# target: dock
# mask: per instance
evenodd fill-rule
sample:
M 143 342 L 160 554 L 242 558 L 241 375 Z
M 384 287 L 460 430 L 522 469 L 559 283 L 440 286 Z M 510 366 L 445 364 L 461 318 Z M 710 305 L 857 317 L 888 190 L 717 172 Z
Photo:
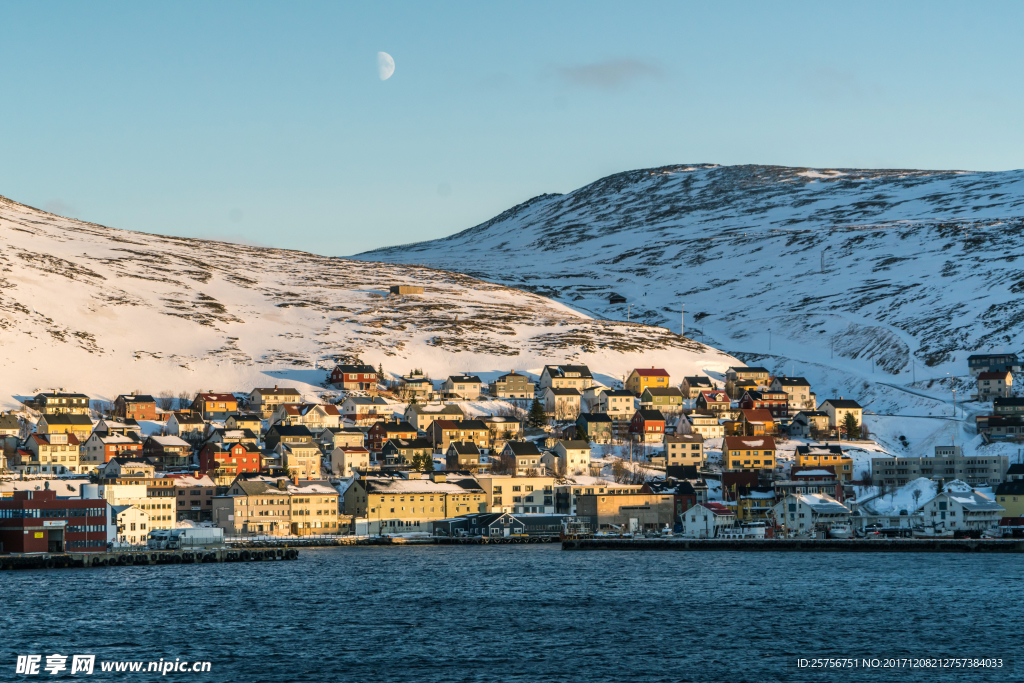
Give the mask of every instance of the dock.
M 142 550 L 135 552 L 68 553 L 47 553 L 8 555 L 0 556 L 0 570 L 31 569 L 84 568 L 118 566 L 201 564 L 233 562 L 282 561 L 298 559 L 299 551 L 294 548 L 277 547 L 245 549 L 225 548 L 200 548 L 184 550 Z
M 616 550 L 631 551 L 735 551 L 758 552 L 804 552 L 935 553 L 939 552 L 984 554 L 999 553 L 1024 553 L 1024 539 L 917 539 L 909 538 L 824 540 L 802 539 L 696 539 L 679 537 L 654 539 L 598 539 L 594 538 L 563 540 L 562 550 L 585 551 Z

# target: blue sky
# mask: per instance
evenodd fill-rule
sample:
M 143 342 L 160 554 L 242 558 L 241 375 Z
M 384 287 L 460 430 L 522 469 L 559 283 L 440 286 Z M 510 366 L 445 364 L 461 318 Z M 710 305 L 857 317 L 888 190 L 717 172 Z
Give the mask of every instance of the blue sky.
M 904 2 L 850 3 L 523 2 L 501 3 L 272 3 L 223 1 L 214 3 L 0 3 L 0 195 L 85 220 L 145 232 L 224 239 L 338 255 L 452 234 L 542 192 L 566 192 L 613 172 L 675 163 L 774 164 L 802 166 L 1006 169 L 1023 167 L 1021 3 Z M 395 75 L 382 83 L 376 72 L 376 52 L 388 51 L 396 61 Z

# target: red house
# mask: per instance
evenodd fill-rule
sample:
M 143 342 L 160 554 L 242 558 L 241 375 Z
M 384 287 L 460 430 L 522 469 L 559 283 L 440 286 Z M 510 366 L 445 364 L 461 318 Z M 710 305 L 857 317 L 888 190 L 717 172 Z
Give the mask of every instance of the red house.
M 49 490 L 33 491 L 15 491 L 12 497 L 0 499 L 0 516 L 3 520 L 0 530 L 0 553 L 70 552 L 101 552 L 106 550 L 109 515 L 108 503 L 102 499 L 58 499 L 55 491 Z
M 113 408 L 113 416 L 121 419 L 148 420 L 157 420 L 157 411 L 156 402 L 153 396 L 149 395 L 119 395 L 115 400 Z
M 332 370 L 329 382 L 337 388 L 348 390 L 361 390 L 376 393 L 378 378 L 378 372 L 370 365 L 355 365 L 339 364 Z
M 661 411 L 641 408 L 636 411 L 630 423 L 629 433 L 641 442 L 660 442 L 664 441 L 665 419 Z
M 373 452 L 380 452 L 387 441 L 393 439 L 402 439 L 409 440 L 417 438 L 417 430 L 410 424 L 406 421 L 400 421 L 397 417 L 390 421 L 380 421 L 374 424 L 367 433 L 368 445 L 369 450 Z
M 764 409 L 769 411 L 775 419 L 784 418 L 788 417 L 788 403 L 789 395 L 785 392 L 748 390 L 744 393 L 739 402 L 739 409 Z
M 235 475 L 243 473 L 259 473 L 261 465 L 261 450 L 252 444 L 244 443 L 227 444 L 223 443 L 207 443 L 200 452 L 200 472 L 204 473 L 222 470 L 224 475 Z
M 722 391 L 702 391 L 698 397 L 696 403 L 697 412 L 709 412 L 728 411 L 731 407 L 731 400 L 726 392 Z

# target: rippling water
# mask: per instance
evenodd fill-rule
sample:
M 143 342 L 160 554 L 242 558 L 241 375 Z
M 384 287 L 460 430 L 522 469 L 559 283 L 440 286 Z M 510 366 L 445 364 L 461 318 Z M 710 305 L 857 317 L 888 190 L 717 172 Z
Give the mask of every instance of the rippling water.
M 1019 646 L 1020 605 L 1016 591 L 1023 574 L 1019 557 L 928 554 L 832 554 L 697 552 L 562 552 L 557 544 L 524 546 L 348 548 L 302 550 L 298 561 L 16 572 L 2 573 L 2 680 L 62 679 L 48 675 L 22 677 L 14 675 L 16 654 L 97 654 L 97 660 L 211 660 L 213 669 L 207 674 L 96 673 L 81 680 L 296 681 L 646 681 L 846 681 L 1018 680 L 1011 660 Z M 816 656 L 1005 657 L 1009 667 L 997 672 L 800 671 L 795 659 Z

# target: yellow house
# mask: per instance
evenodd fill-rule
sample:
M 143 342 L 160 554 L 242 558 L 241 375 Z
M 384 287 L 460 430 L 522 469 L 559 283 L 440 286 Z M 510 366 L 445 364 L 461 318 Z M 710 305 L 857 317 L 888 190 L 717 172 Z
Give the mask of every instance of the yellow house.
M 292 485 L 287 487 L 290 498 L 291 535 L 318 535 L 339 533 L 338 522 L 339 507 L 338 502 L 338 491 L 329 486 L 318 484 L 312 484 L 304 486 L 296 486 Z
M 1005 509 L 1001 516 L 1015 518 L 1024 517 L 1024 480 L 1014 480 L 1004 482 L 997 487 L 995 493 L 995 501 Z
M 767 521 L 769 512 L 775 504 L 776 500 L 774 490 L 770 487 L 752 487 L 748 493 L 739 495 L 735 510 L 737 515 L 737 521 L 744 522 L 750 522 Z
M 724 436 L 722 457 L 724 469 L 739 471 L 751 471 L 764 470 L 771 471 L 775 465 L 776 444 L 771 436 L 758 436 L 754 437 L 740 436 Z
M 627 379 L 626 384 L 626 389 L 638 396 L 647 388 L 668 388 L 670 385 L 670 375 L 663 369 L 658 369 L 653 367 L 649 369 L 634 369 Z
M 449 482 L 445 473 L 435 472 L 426 479 L 408 479 L 365 477 L 355 480 L 343 496 L 345 514 L 366 519 L 369 535 L 417 532 L 430 532 L 430 522 L 473 512 L 484 512 L 486 504 L 484 491 L 469 478 L 459 478 L 457 483 Z
M 853 479 L 853 462 L 852 458 L 844 454 L 840 446 L 824 444 L 809 444 L 796 447 L 796 466 L 810 467 L 833 466 L 840 480 L 845 482 Z

